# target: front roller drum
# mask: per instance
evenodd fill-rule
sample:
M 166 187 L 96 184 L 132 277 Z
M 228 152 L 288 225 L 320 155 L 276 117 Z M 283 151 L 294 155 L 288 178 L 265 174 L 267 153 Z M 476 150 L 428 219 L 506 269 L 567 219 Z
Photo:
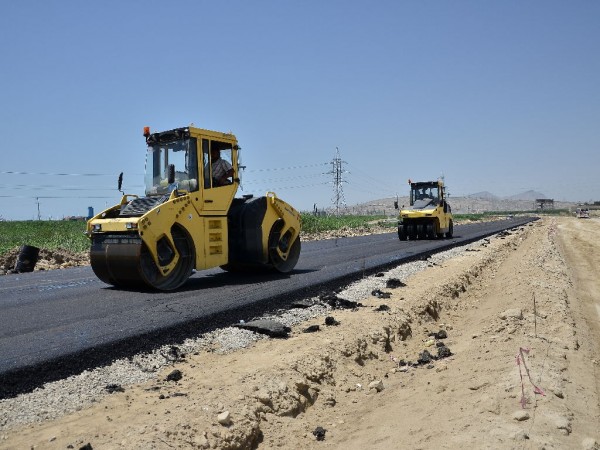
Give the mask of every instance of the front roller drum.
M 92 269 L 99 279 L 116 287 L 125 288 L 133 288 L 148 287 L 154 289 L 166 291 L 173 290 L 183 285 L 192 273 L 195 262 L 193 247 L 185 231 L 178 228 L 173 228 L 172 235 L 179 258 L 175 268 L 169 273 L 164 275 L 154 261 L 147 247 L 138 236 L 94 236 L 90 257 Z
M 90 258 L 91 266 L 94 272 L 99 279 L 108 284 L 118 287 L 132 287 L 141 286 L 145 283 L 139 269 L 140 257 L 142 246 L 142 240 L 138 237 L 108 236 L 100 235 L 93 237 L 92 245 L 90 253 Z

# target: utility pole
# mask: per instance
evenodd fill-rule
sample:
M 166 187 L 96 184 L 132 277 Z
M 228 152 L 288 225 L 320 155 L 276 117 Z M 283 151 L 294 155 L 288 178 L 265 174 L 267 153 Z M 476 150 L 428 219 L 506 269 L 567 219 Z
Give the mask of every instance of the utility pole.
M 347 163 L 344 161 L 342 161 L 338 147 L 336 147 L 336 153 L 334 158 L 332 162 L 332 171 L 328 173 L 333 174 L 333 179 L 334 193 L 332 201 L 335 206 L 336 211 L 336 215 L 339 215 L 339 210 L 341 205 L 345 207 L 345 201 L 342 184 L 342 183 L 346 182 L 342 179 L 342 175 L 344 172 L 341 165 Z
M 37 219 L 38 221 L 41 220 L 40 207 L 39 201 L 39 197 L 36 197 L 37 209 Z

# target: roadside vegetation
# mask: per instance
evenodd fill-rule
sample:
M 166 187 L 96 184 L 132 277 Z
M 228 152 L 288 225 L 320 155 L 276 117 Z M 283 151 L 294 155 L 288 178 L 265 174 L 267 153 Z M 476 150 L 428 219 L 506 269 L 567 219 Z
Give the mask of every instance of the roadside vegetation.
M 374 226 L 395 226 L 397 222 L 391 222 L 385 216 L 379 215 L 356 216 L 354 215 L 327 216 L 318 216 L 310 214 L 301 214 L 302 222 L 302 231 L 306 233 L 315 233 L 340 229 L 367 228 Z
M 88 239 L 84 234 L 86 223 L 82 221 L 4 221 L 0 223 L 0 255 L 23 245 L 28 245 L 50 250 L 67 250 L 76 253 L 87 251 L 89 249 L 90 243 Z

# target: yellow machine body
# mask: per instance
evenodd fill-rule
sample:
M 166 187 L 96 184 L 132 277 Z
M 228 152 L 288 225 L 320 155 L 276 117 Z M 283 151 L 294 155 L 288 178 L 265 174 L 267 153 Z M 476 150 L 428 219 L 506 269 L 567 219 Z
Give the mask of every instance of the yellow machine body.
M 123 195 L 120 203 L 103 211 L 90 219 L 87 224 L 87 233 L 92 242 L 90 254 L 92 268 L 98 277 L 107 283 L 120 287 L 145 286 L 161 290 L 172 290 L 181 286 L 194 271 L 220 266 L 229 271 L 265 269 L 288 272 L 296 266 L 300 252 L 300 213 L 273 193 L 257 198 L 250 196 L 234 198 L 240 182 L 238 158 L 239 148 L 235 135 L 191 127 L 186 127 L 157 133 L 145 132 L 147 148 L 145 196 Z
M 409 181 L 411 187 L 410 196 L 410 206 L 401 208 L 399 213 L 398 234 L 400 240 L 433 239 L 445 237 L 450 238 L 453 236 L 453 217 L 451 212 L 451 208 L 446 198 L 445 186 L 441 180 L 436 181 L 420 182 Z

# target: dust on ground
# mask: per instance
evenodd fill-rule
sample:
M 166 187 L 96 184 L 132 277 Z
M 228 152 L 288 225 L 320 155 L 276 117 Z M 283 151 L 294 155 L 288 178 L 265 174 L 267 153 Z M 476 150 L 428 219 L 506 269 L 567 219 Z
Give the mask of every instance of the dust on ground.
M 338 325 L 325 327 L 321 317 L 293 328 L 289 338 L 262 340 L 245 349 L 223 354 L 213 350 L 184 356 L 150 382 L 121 388 L 90 406 L 56 420 L 0 430 L 0 449 L 50 448 L 139 449 L 203 448 L 236 449 L 390 449 L 517 448 L 530 449 L 599 448 L 600 398 L 600 282 L 596 274 L 600 263 L 600 221 L 569 218 L 547 218 L 485 242 L 478 248 L 417 273 L 388 290 L 389 298 L 367 296 L 355 310 L 337 310 L 332 313 Z M 451 352 L 436 359 L 441 344 Z M 319 332 L 305 333 L 309 325 L 319 325 Z

